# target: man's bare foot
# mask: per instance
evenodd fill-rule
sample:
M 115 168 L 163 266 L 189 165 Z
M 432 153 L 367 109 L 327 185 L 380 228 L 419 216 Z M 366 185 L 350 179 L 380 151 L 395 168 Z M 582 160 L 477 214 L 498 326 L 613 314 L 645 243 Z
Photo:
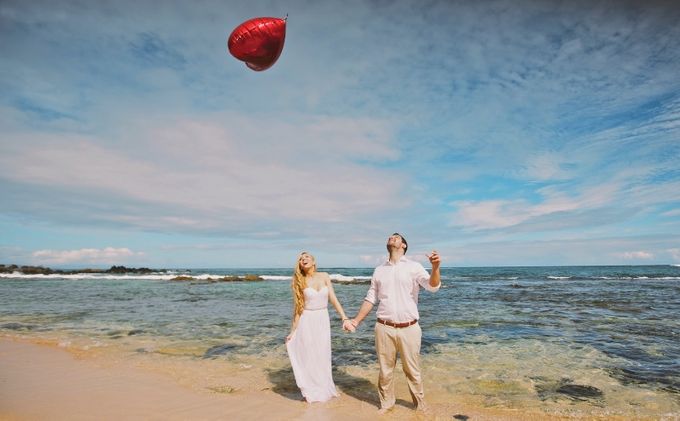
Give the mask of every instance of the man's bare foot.
M 428 406 L 423 404 L 421 404 L 415 408 L 415 411 L 422 414 L 430 414 L 430 410 Z
M 378 414 L 381 415 L 385 414 L 390 411 L 395 407 L 393 406 L 392 406 L 385 408 L 381 408 L 378 410 Z

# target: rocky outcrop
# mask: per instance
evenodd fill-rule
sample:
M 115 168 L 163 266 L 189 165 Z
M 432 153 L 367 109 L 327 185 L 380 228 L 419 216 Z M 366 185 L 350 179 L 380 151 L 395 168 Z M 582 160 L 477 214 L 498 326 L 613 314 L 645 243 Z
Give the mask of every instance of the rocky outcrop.
M 10 273 L 19 272 L 28 275 L 47 275 L 56 274 L 65 275 L 86 273 L 111 274 L 145 274 L 162 272 L 163 273 L 168 271 L 165 269 L 152 269 L 143 267 L 139 268 L 128 268 L 124 266 L 113 266 L 107 270 L 101 269 L 94 269 L 64 270 L 56 270 L 41 266 L 19 266 L 14 264 L 8 265 L 0 264 L 0 273 Z

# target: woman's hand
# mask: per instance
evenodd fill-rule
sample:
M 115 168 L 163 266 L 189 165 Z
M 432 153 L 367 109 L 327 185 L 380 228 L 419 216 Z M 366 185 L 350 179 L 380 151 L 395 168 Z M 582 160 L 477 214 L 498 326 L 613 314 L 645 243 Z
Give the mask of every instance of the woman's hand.
M 343 321 L 343 330 L 350 332 L 355 332 L 355 327 L 348 318 Z

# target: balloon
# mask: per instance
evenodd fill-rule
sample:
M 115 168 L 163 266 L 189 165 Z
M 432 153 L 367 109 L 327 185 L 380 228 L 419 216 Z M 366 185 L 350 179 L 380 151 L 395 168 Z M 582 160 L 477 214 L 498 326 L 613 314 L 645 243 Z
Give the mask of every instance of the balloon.
M 287 17 L 283 19 L 270 17 L 258 17 L 244 22 L 235 28 L 229 37 L 228 42 L 228 48 L 230 53 L 237 59 L 245 62 L 246 66 L 255 71 L 262 71 L 271 67 L 278 59 L 284 46 Z

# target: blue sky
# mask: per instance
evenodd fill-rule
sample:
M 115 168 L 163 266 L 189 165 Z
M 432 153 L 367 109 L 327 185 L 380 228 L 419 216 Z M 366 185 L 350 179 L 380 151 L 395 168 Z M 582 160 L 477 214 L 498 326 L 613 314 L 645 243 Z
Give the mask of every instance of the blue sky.
M 160 267 L 291 267 L 301 249 L 315 254 L 321 266 L 374 266 L 385 256 L 385 237 L 397 230 L 408 238 L 412 257 L 422 261 L 427 250 L 438 249 L 446 266 L 623 264 L 680 264 L 680 7 L 673 2 L 429 1 L 257 1 L 144 1 L 91 2 L 3 0 L 0 11 L 0 262 L 69 267 L 124 265 Z M 282 17 L 289 14 L 286 41 L 280 60 L 266 72 L 253 72 L 227 53 L 226 37 L 241 22 L 260 15 Z

